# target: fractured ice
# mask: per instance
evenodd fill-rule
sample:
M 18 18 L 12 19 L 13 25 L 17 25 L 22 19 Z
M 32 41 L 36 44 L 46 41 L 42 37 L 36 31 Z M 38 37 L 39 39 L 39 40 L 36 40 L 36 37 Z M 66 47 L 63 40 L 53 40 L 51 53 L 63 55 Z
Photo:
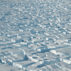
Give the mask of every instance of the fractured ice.
M 71 0 L 0 0 L 0 71 L 71 71 Z

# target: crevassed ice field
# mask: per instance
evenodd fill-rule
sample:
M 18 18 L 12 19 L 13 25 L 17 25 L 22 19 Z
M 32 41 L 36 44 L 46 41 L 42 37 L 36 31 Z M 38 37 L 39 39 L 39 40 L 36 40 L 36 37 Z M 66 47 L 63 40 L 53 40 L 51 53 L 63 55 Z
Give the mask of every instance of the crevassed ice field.
M 71 71 L 71 0 L 0 0 L 0 71 Z

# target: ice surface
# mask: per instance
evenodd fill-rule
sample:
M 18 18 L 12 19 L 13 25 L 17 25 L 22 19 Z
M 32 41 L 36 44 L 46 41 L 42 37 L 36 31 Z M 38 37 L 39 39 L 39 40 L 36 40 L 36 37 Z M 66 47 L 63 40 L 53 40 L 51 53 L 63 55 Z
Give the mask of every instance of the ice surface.
M 71 0 L 0 0 L 0 71 L 71 71 Z

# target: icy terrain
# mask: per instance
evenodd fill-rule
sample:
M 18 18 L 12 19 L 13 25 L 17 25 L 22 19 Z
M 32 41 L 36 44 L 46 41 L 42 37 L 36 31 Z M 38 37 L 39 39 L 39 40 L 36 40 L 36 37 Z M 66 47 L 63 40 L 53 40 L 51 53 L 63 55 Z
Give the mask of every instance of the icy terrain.
M 0 0 L 0 71 L 71 71 L 71 0 Z

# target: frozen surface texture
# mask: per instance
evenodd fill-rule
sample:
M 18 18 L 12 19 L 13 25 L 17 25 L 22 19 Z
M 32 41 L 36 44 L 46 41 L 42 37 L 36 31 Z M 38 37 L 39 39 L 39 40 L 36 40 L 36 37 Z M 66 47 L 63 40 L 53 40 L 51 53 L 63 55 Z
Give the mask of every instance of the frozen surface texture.
M 71 0 L 0 0 L 0 71 L 71 71 Z

